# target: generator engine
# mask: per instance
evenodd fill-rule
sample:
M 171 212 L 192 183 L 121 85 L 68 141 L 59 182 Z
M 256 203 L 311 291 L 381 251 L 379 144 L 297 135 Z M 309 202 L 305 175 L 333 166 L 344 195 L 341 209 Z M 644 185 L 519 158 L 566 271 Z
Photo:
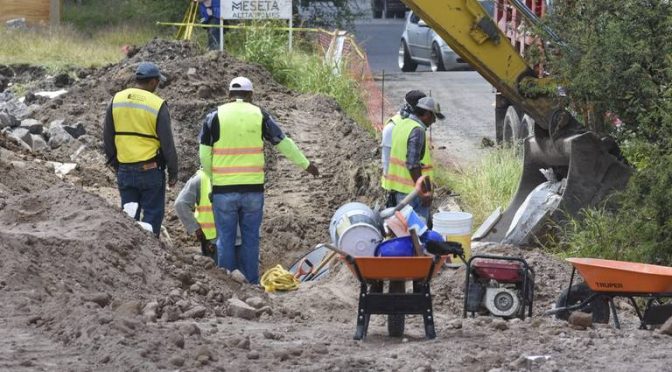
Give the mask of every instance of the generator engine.
M 528 308 L 528 316 L 531 316 L 533 299 L 534 277 L 533 270 L 524 259 L 502 256 L 493 256 L 477 255 L 470 259 L 467 266 L 467 274 L 465 290 L 464 317 L 470 312 L 473 316 L 477 313 L 485 315 L 486 314 L 504 318 L 525 318 L 526 308 Z

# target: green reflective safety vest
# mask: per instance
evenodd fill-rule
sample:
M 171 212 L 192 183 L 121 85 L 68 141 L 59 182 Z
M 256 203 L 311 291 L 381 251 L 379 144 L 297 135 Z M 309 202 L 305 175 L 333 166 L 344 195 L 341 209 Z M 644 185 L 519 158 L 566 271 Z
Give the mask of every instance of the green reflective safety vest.
M 222 105 L 218 109 L 219 130 L 220 135 L 218 141 L 213 144 L 212 153 L 212 186 L 264 184 L 264 168 L 265 162 L 263 149 L 262 130 L 263 115 L 260 108 L 244 101 L 239 100 Z
M 198 173 L 200 177 L 200 195 L 198 204 L 194 213 L 194 215 L 202 230 L 207 240 L 214 240 L 217 236 L 213 211 L 211 202 L 209 196 L 212 190 L 210 179 L 201 169 Z
M 136 88 L 129 88 L 118 93 L 113 97 L 112 110 L 115 134 L 114 139 L 115 143 L 117 160 L 121 163 L 135 163 L 149 160 L 155 158 L 160 147 L 160 143 L 157 132 L 157 120 L 159 111 L 164 100 L 150 92 Z
M 390 191 L 391 187 L 387 179 L 385 174 L 384 173 L 381 177 L 381 185 L 383 189 Z M 396 124 L 403 120 L 402 116 L 398 113 L 390 118 L 387 123 L 393 122 L 396 127 Z M 389 163 L 388 165 L 388 172 L 389 170 Z M 384 169 L 383 172 L 385 171 Z
M 397 123 L 393 129 L 392 140 L 392 146 L 388 171 L 386 178 L 391 190 L 407 194 L 413 191 L 415 184 L 406 165 L 408 149 L 408 140 L 411 132 L 415 127 L 423 128 L 420 124 L 413 119 L 407 118 Z M 421 161 L 421 171 L 422 175 L 428 175 L 433 180 L 433 171 L 429 143 L 425 133 L 425 142 L 424 155 Z

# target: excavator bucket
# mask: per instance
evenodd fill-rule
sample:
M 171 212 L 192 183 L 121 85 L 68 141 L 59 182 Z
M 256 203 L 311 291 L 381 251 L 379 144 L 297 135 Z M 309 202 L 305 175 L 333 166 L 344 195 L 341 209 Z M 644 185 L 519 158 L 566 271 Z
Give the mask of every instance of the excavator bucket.
M 475 240 L 526 244 L 548 217 L 560 222 L 565 215 L 576 215 L 580 209 L 598 204 L 612 191 L 624 188 L 631 172 L 628 166 L 620 159 L 616 145 L 611 145 L 585 129 L 565 108 L 566 102 L 556 81 L 548 76 L 539 75 L 519 53 L 518 40 L 509 39 L 513 31 L 505 17 L 493 20 L 478 0 L 402 0 L 458 54 L 498 91 L 506 100 L 535 121 L 534 137 L 528 137 L 524 143 L 524 163 L 522 179 L 512 202 L 503 213 L 497 212 L 490 216 L 471 238 Z M 513 0 L 514 5 L 530 23 L 545 29 L 531 14 L 522 1 Z M 557 45 L 565 45 L 554 34 L 549 32 Z M 546 94 L 555 90 L 559 94 Z
M 579 133 L 553 140 L 549 137 L 531 136 L 524 141 L 524 161 L 522 178 L 511 203 L 504 212 L 492 214 L 473 236 L 474 240 L 501 242 L 513 244 L 528 244 L 548 218 L 560 222 L 568 215 L 576 215 L 580 209 L 596 205 L 605 199 L 610 192 L 624 188 L 632 171 L 630 167 L 619 158 L 618 149 L 611 143 L 603 141 L 591 132 Z

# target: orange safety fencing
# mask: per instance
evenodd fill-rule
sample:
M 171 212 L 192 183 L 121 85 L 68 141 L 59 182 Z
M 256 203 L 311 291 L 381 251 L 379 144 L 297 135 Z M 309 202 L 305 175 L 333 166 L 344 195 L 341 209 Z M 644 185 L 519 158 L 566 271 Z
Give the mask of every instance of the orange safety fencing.
M 371 71 L 367 56 L 363 49 L 360 47 L 352 36 L 338 31 L 334 32 L 318 31 L 317 43 L 324 49 L 325 57 L 328 50 L 337 44 L 337 38 L 341 35 L 343 44 L 340 59 L 340 67 L 342 71 L 350 75 L 359 84 L 367 111 L 368 118 L 374 129 L 380 132 L 383 128 L 384 122 L 396 112 L 397 108 L 390 104 L 376 81 Z

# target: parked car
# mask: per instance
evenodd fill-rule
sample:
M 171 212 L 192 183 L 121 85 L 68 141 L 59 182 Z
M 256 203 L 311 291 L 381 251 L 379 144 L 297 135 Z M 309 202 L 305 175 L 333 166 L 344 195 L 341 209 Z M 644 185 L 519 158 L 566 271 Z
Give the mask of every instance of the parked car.
M 440 36 L 412 11 L 407 14 L 404 30 L 401 37 L 398 59 L 399 68 L 405 72 L 415 71 L 418 65 L 429 65 L 432 71 L 441 71 L 461 69 L 466 69 L 470 66 L 450 48 Z
M 398 64 L 400 69 L 405 72 L 416 71 L 418 64 L 429 65 L 432 71 L 439 71 L 469 69 L 469 64 L 450 48 L 441 37 L 413 12 L 411 10 L 407 15 L 404 30 L 401 37 L 401 41 L 398 56 Z M 494 5 L 493 0 L 481 0 L 481 4 L 492 17 Z
M 386 18 L 404 18 L 406 12 L 408 8 L 406 6 L 401 0 L 371 0 L 371 5 L 373 16 L 373 18 L 382 18 L 383 14 Z

